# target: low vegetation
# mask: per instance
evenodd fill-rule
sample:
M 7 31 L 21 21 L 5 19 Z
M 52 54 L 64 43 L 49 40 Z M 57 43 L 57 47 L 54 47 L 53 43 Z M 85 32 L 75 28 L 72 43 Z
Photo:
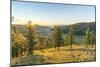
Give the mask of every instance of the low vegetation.
M 55 48 L 52 48 L 40 50 L 35 50 L 33 51 L 33 55 L 31 56 L 24 56 L 17 58 L 15 58 L 12 60 L 12 64 L 20 65 L 35 64 L 46 64 L 50 63 L 48 64 L 54 63 L 58 63 L 73 62 L 78 62 L 91 61 L 95 61 L 96 56 L 95 55 L 95 47 L 93 48 L 92 49 L 90 45 L 88 49 L 86 48 L 85 47 L 85 46 L 74 45 L 72 50 L 71 48 L 70 50 L 70 47 L 68 46 L 64 47 L 60 47 L 60 49 L 59 50 L 55 50 Z
M 74 28 L 72 25 L 69 29 L 69 32 L 65 34 L 66 33 L 61 32 L 60 26 L 57 25 L 53 27 L 51 32 L 49 33 L 51 34 L 47 34 L 44 36 L 42 36 L 41 33 L 40 33 L 36 30 L 35 30 L 33 25 L 32 24 L 30 20 L 26 26 L 26 30 L 27 28 L 26 32 L 23 33 L 20 31 L 14 26 L 13 25 L 12 32 L 12 55 L 11 64 L 14 65 L 20 65 L 41 64 L 52 64 L 57 63 L 74 62 L 78 62 L 91 61 L 95 61 L 96 59 L 95 46 L 96 48 L 95 41 L 95 31 L 92 30 L 92 32 L 88 27 L 86 31 L 82 31 L 84 32 L 84 35 L 80 35 L 80 39 L 78 40 L 79 42 L 74 41 L 77 39 L 75 39 L 76 35 L 74 33 Z

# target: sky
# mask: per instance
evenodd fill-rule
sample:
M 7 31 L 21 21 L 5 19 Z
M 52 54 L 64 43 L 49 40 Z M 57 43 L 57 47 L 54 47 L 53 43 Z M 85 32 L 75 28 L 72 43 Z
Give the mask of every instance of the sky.
M 95 21 L 95 6 L 89 6 L 77 5 L 65 4 L 61 4 L 47 3 L 31 2 L 26 2 L 16 1 L 12 1 L 12 17 L 14 17 L 13 22 L 12 20 L 12 24 L 25 24 L 30 20 L 31 20 L 33 24 L 46 25 L 66 25 L 82 22 L 90 22 Z

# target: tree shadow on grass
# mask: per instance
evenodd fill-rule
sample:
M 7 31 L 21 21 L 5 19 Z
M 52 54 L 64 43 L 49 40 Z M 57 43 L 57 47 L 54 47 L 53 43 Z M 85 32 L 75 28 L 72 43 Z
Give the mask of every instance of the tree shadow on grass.
M 17 59 L 15 64 L 12 65 L 12 67 L 23 65 L 33 65 L 36 64 L 34 65 L 38 64 L 42 64 L 44 62 L 45 58 L 44 56 L 40 55 L 32 56 L 34 55 L 30 56 L 27 56 L 23 58 L 19 58 Z

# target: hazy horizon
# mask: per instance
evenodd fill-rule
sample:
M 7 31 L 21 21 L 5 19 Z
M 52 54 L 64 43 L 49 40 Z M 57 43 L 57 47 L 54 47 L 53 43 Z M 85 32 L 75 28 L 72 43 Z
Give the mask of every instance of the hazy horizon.
M 84 22 L 94 22 L 95 20 L 95 6 L 86 6 L 78 5 L 60 4 L 44 3 L 28 2 L 12 1 L 12 16 L 14 17 L 14 21 L 13 19 L 12 24 L 19 24 L 23 25 L 27 23 L 30 19 L 31 20 L 33 24 L 44 25 L 67 25 Z
M 57 24 L 55 25 L 63 26 L 64 25 L 64 26 L 77 24 L 78 23 L 91 23 L 93 22 L 77 22 L 77 23 L 69 24 L 59 24 L 61 25 Z M 56 26 L 53 24 L 49 25 L 45 25 L 37 24 L 31 24 L 34 25 L 45 26 Z M 14 25 L 27 25 L 25 24 L 11 24 Z

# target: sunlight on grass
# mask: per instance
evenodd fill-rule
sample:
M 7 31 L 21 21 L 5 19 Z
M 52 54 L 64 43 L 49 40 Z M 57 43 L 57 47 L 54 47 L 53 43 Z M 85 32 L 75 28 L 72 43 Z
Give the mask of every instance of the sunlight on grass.
M 64 47 L 60 47 L 60 50 L 55 50 L 55 48 L 52 48 L 40 50 L 34 50 L 33 53 L 34 53 L 33 56 L 22 57 L 20 58 L 15 59 L 11 60 L 13 61 L 13 64 L 20 64 L 18 65 L 22 64 L 20 65 L 29 64 L 40 64 L 55 63 L 59 63 L 72 62 L 76 62 L 91 61 L 95 61 L 95 48 L 89 48 L 88 50 L 84 49 L 86 50 L 79 49 L 84 46 L 79 46 L 75 45 L 74 47 L 73 45 L 74 49 L 73 51 L 70 51 L 70 48 L 68 46 Z M 89 50 L 90 49 L 92 50 Z

